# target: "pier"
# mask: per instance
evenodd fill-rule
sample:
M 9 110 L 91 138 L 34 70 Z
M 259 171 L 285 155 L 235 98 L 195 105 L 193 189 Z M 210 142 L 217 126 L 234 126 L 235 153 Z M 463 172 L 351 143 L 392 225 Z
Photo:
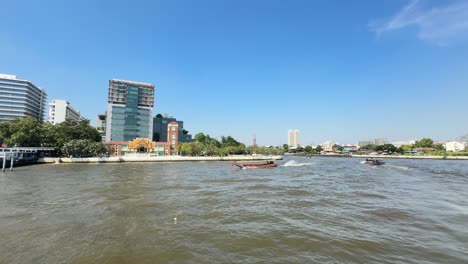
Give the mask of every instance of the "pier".
M 55 148 L 42 147 L 26 148 L 23 147 L 19 148 L 0 148 L 0 161 L 2 165 L 2 171 L 3 173 L 6 169 L 8 165 L 11 172 L 16 164 L 17 166 L 33 164 L 37 162 L 39 158 L 47 156 L 52 156 L 55 151 Z

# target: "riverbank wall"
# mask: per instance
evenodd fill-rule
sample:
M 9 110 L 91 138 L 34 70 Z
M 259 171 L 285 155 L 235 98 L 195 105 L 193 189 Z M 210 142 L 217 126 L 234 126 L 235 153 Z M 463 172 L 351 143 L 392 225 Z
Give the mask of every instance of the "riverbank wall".
M 425 155 L 417 156 L 397 155 L 353 155 L 347 157 L 356 158 L 375 158 L 384 159 L 388 158 L 395 159 L 413 159 L 434 160 L 468 160 L 468 156 L 429 156 Z
M 264 156 L 260 155 L 250 156 L 245 156 L 240 156 L 212 157 L 197 157 L 175 156 L 161 156 L 157 157 L 143 156 L 132 156 L 110 157 L 102 157 L 80 158 L 40 158 L 36 163 L 43 164 L 77 163 L 108 163 L 131 162 L 194 162 L 217 161 L 254 161 L 277 160 L 283 160 L 282 156 Z

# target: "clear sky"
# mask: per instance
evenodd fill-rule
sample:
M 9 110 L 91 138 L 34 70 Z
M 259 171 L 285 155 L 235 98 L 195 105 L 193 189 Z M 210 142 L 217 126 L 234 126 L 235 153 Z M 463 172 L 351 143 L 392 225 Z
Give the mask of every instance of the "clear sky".
M 156 87 L 155 113 L 167 113 L 183 121 L 190 133 L 204 132 L 216 137 L 230 135 L 246 143 L 251 143 L 252 134 L 256 134 L 258 143 L 264 145 L 279 145 L 287 142 L 287 130 L 298 128 L 301 132 L 301 144 L 317 144 L 330 139 L 345 144 L 362 140 L 385 137 L 392 141 L 429 137 L 439 140 L 455 139 L 468 132 L 468 1 L 394 0 L 306 0 L 302 1 L 262 0 L 233 0 L 103 1 L 91 0 L 69 1 L 46 1 L 0 0 L 0 73 L 14 74 L 30 80 L 47 91 L 50 99 L 66 99 L 94 123 L 97 114 L 105 111 L 107 100 L 108 79 L 117 78 L 153 83 Z

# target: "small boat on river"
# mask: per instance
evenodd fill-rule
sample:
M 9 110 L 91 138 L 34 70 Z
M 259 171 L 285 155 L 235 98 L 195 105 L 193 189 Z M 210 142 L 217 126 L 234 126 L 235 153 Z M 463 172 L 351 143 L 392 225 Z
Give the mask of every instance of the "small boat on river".
M 268 162 L 258 163 L 243 163 L 231 162 L 231 166 L 236 166 L 242 169 L 247 169 L 266 168 L 273 168 L 279 166 L 272 161 L 266 161 Z
M 364 163 L 370 165 L 378 166 L 379 165 L 384 165 L 385 163 L 384 161 L 372 158 L 367 158 Z

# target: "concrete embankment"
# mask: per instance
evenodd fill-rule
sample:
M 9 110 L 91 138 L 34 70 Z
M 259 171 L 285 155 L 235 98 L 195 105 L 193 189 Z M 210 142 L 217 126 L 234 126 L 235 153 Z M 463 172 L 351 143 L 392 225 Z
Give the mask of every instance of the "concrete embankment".
M 257 155 L 255 156 L 238 156 L 216 157 L 196 157 L 174 156 L 148 157 L 150 156 L 131 156 L 113 157 L 109 157 L 73 158 L 40 158 L 36 163 L 53 163 L 57 164 L 62 163 L 107 163 L 130 162 L 190 162 L 213 161 L 252 161 L 275 160 L 282 160 L 282 156 L 265 156 Z
M 468 156 L 416 156 L 396 155 L 353 155 L 347 157 L 358 158 L 383 158 L 402 159 L 417 159 L 438 160 L 468 160 Z

